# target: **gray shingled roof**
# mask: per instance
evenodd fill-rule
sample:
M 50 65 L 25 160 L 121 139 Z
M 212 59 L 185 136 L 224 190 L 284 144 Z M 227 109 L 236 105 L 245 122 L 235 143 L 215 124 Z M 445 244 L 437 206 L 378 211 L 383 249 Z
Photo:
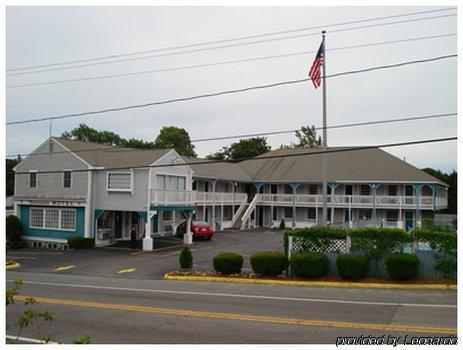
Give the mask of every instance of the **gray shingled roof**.
M 423 182 L 447 184 L 388 153 L 378 148 L 371 149 L 349 150 L 326 154 L 326 173 L 327 181 L 366 181 L 397 182 Z M 239 164 L 255 181 L 269 182 L 273 181 L 278 182 L 288 181 L 301 182 L 319 182 L 322 178 L 322 154 L 296 156 L 300 153 L 306 153 L 318 149 L 278 149 L 264 154 L 256 158 L 263 158 L 267 156 L 290 155 L 292 157 L 244 161 Z M 329 148 L 341 150 L 346 148 Z
M 204 164 L 193 164 L 205 161 L 205 159 L 182 157 L 185 162 L 192 168 L 196 177 L 215 178 L 225 180 L 245 182 L 320 182 L 322 178 L 322 154 L 297 156 L 300 154 L 318 150 L 316 149 L 278 149 L 264 154 L 251 160 L 243 161 L 239 163 L 229 163 L 223 162 Z M 390 154 L 378 148 L 369 149 L 349 150 L 326 154 L 327 166 L 327 181 L 399 182 L 438 183 L 443 185 L 447 184 Z M 60 138 L 53 138 L 70 150 L 74 152 L 90 164 L 97 167 L 131 167 L 149 165 L 168 153 L 171 149 L 138 150 L 115 147 L 108 150 L 110 146 L 95 143 L 76 141 Z M 261 159 L 270 156 L 284 156 L 285 154 L 290 157 L 281 158 Z M 329 148 L 341 150 L 346 148 Z
M 60 138 L 53 138 L 87 162 L 93 166 L 109 168 L 114 167 L 133 167 L 149 165 L 156 161 L 169 152 L 171 149 L 138 150 L 129 148 L 111 147 L 112 146 L 88 142 L 77 141 Z
M 193 164 L 204 161 L 208 161 L 207 159 L 193 158 L 184 156 L 183 159 L 191 167 L 194 172 L 194 177 L 217 178 L 222 180 L 226 180 L 242 182 L 251 182 L 254 180 L 236 163 L 231 163 L 223 162 L 204 164 Z

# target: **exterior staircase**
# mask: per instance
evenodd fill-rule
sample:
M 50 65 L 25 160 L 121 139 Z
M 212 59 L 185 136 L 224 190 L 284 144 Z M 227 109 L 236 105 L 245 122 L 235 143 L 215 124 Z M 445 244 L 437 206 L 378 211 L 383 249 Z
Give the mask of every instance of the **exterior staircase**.
M 251 222 L 250 224 L 251 219 L 251 215 L 254 210 L 255 210 L 259 196 L 260 195 L 256 194 L 253 199 L 249 204 L 246 210 L 242 216 L 241 219 L 240 228 L 243 229 L 247 226 L 249 229 Z

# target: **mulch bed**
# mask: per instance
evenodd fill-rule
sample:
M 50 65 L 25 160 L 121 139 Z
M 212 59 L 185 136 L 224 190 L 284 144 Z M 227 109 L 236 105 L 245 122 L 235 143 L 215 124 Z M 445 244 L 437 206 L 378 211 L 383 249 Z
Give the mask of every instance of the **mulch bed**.
M 246 279 L 290 281 L 309 281 L 332 282 L 339 282 L 343 283 L 348 282 L 362 283 L 395 284 L 431 284 L 454 285 L 458 284 L 456 279 L 416 279 L 404 281 L 398 281 L 382 278 L 376 278 L 370 277 L 355 281 L 347 281 L 335 276 L 327 276 L 322 278 L 309 280 L 300 278 L 283 276 L 259 276 L 253 273 L 243 273 L 228 275 L 220 274 L 215 272 L 203 271 L 175 271 L 168 274 L 174 276 L 210 277 L 242 278 Z

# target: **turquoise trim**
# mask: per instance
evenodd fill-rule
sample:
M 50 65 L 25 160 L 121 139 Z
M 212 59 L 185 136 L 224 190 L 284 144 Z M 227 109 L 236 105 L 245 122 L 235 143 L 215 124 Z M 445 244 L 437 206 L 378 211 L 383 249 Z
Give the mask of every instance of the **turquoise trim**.
M 263 185 L 263 183 L 261 182 L 257 182 L 252 184 L 256 187 L 256 191 L 259 191 L 260 189 Z
M 102 209 L 95 209 L 94 213 L 95 219 L 96 220 L 98 220 L 100 216 L 104 213 L 104 210 Z
M 150 208 L 150 210 L 164 211 L 191 211 L 196 210 L 196 205 L 188 206 L 167 206 L 155 205 L 151 205 Z
M 290 183 L 291 188 L 292 186 L 293 191 L 295 191 L 300 185 L 300 183 Z
M 339 184 L 334 182 L 328 182 L 327 184 L 332 190 L 333 192 L 339 185 Z
M 146 224 L 147 221 L 147 212 L 141 212 L 139 211 L 138 213 L 139 215 Z
M 46 238 L 65 239 L 78 236 L 83 237 L 85 228 L 85 209 L 82 207 L 46 207 L 46 208 L 67 209 L 76 209 L 76 223 L 74 231 L 67 231 L 57 230 L 43 229 L 29 228 L 29 220 L 30 206 L 20 205 L 20 219 L 24 236 L 29 236 Z M 38 206 L 36 207 L 45 208 L 42 206 Z

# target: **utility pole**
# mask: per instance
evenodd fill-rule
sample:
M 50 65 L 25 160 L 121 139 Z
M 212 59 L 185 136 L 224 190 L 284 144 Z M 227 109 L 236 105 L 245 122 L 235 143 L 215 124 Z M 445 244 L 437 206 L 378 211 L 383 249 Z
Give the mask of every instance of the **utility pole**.
M 326 31 L 322 30 L 323 50 L 322 77 L 323 91 L 323 100 L 322 104 L 323 114 L 323 138 L 322 149 L 326 152 L 322 154 L 322 175 L 323 197 L 323 206 L 322 217 L 323 221 L 322 226 L 327 226 L 327 191 L 326 168 L 326 161 L 327 139 L 327 119 L 326 96 L 326 46 L 325 37 Z M 331 222 L 333 219 L 334 213 L 331 213 Z

